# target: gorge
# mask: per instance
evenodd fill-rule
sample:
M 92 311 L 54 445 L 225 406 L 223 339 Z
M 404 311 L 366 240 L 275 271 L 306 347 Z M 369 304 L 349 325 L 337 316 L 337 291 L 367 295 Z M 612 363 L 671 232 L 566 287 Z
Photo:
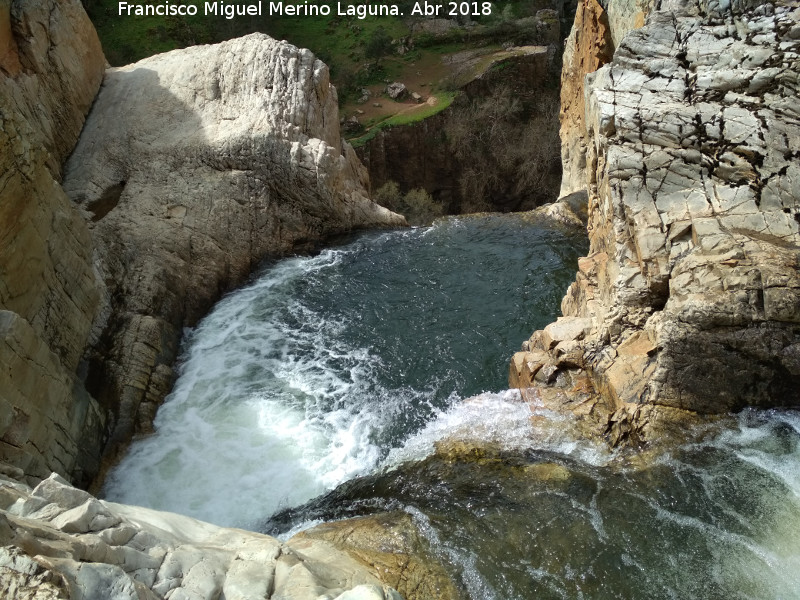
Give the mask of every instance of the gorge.
M 510 361 L 510 390 L 461 402 L 459 396 L 402 408 L 415 423 L 390 439 L 368 439 L 381 457 L 290 501 L 283 511 L 265 510 L 262 523 L 229 523 L 281 535 L 310 522 L 350 519 L 319 525 L 285 541 L 94 498 L 66 481 L 85 488 L 115 462 L 133 436 L 150 433 L 157 407 L 172 387 L 183 328 L 194 326 L 221 296 L 245 282 L 264 259 L 313 248 L 320 241 L 364 227 L 398 227 L 404 220 L 368 200 L 366 171 L 340 136 L 335 93 L 324 64 L 308 51 L 259 35 L 162 54 L 122 68 L 106 69 L 98 40 L 78 1 L 45 0 L 0 4 L 1 175 L 0 184 L 0 455 L 3 459 L 0 586 L 9 597 L 134 598 L 387 598 L 662 597 L 705 594 L 763 598 L 792 595 L 798 588 L 798 424 L 795 412 L 762 409 L 798 405 L 800 284 L 797 271 L 800 134 L 797 95 L 800 8 L 793 2 L 581 2 L 566 46 L 561 89 L 562 193 L 588 196 L 589 251 L 562 303 L 563 317 L 519 326 L 539 329 Z M 386 233 L 411 239 L 458 230 L 442 247 L 469 245 L 486 228 L 527 248 L 561 233 L 484 219 L 443 221 L 430 230 Z M 325 336 L 311 330 L 304 353 L 323 352 L 357 370 Z M 338 249 L 341 257 L 370 242 L 368 235 Z M 250 286 L 273 287 L 271 270 Z M 290 296 L 287 306 L 303 306 L 302 297 Z

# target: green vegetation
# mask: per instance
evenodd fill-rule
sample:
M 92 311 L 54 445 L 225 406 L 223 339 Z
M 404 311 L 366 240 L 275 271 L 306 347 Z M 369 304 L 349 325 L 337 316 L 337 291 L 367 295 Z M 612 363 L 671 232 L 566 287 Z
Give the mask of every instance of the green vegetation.
M 393 181 L 389 181 L 376 191 L 374 200 L 379 204 L 405 216 L 409 225 L 418 226 L 430 225 L 435 219 L 445 214 L 444 206 L 439 202 L 433 199 L 429 193 L 421 188 L 413 189 L 404 195 L 400 191 L 399 186 Z
M 198 16 L 154 17 L 119 16 L 117 0 L 82 0 L 99 34 L 106 57 L 113 66 L 127 64 L 157 53 L 192 45 L 214 43 L 259 31 L 311 50 L 329 66 L 332 81 L 337 89 L 341 112 L 350 119 L 356 116 L 364 128 L 350 136 L 353 146 L 362 146 L 385 128 L 405 125 L 421 121 L 450 107 L 462 86 L 485 72 L 507 69 L 506 60 L 524 51 L 515 48 L 503 50 L 510 44 L 538 44 L 548 32 L 537 15 L 551 4 L 546 0 L 513 0 L 492 3 L 492 14 L 454 19 L 466 27 L 436 23 L 409 17 L 415 0 L 401 0 L 398 4 L 405 17 L 384 16 L 360 18 L 337 15 L 337 1 L 317 0 L 313 6 L 330 5 L 330 14 L 326 16 L 239 16 L 232 19 L 204 14 L 204 0 L 170 0 L 171 5 L 195 5 Z M 409 100 L 395 101 L 382 94 L 388 81 L 399 81 L 428 102 L 417 104 Z M 476 199 L 493 195 L 480 188 L 482 173 L 465 174 Z M 521 157 L 503 156 L 504 176 L 524 162 Z M 427 0 L 444 7 L 439 14 L 446 17 L 449 3 L 445 0 Z M 224 5 L 249 4 L 253 0 L 227 0 Z M 475 109 L 478 120 L 486 116 L 488 111 Z M 484 144 L 478 144 L 482 152 L 495 152 Z M 517 118 L 518 108 L 512 107 L 508 110 Z M 370 0 L 354 0 L 366 5 Z M 261 4 L 266 13 L 268 4 Z
M 467 206 L 462 205 L 462 212 L 479 212 L 489 206 L 496 206 L 499 198 L 512 205 L 539 205 L 547 201 L 552 189 L 556 189 L 560 178 L 560 161 L 558 127 L 558 95 L 541 91 L 539 96 L 523 101 L 509 86 L 500 86 L 494 90 L 491 97 L 476 99 L 459 107 L 458 118 L 449 119 L 444 129 L 450 150 L 461 166 L 459 182 L 462 199 L 467 199 Z
M 415 108 L 413 111 L 402 112 L 386 118 L 367 124 L 368 128 L 367 133 L 348 139 L 353 147 L 358 147 L 363 145 L 375 137 L 380 130 L 384 128 L 409 124 L 418 122 L 442 111 L 451 105 L 457 94 L 456 92 L 448 91 L 439 91 L 434 94 L 438 101 L 436 104 L 425 104 Z

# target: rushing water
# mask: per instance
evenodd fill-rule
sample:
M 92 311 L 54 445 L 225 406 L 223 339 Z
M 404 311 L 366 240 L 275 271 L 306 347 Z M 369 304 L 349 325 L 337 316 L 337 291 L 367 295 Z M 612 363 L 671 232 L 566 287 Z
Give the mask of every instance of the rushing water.
M 569 420 L 521 402 L 514 392 L 504 391 L 509 357 L 530 332 L 552 320 L 585 243 L 579 238 L 528 222 L 517 215 L 451 219 L 429 228 L 359 235 L 313 257 L 296 257 L 268 265 L 253 283 L 228 297 L 187 337 L 179 380 L 157 416 L 155 434 L 137 442 L 106 483 L 108 499 L 185 513 L 220 524 L 262 529 L 279 535 L 317 521 L 398 509 L 410 513 L 435 553 L 470 600 L 553 598 L 800 598 L 800 416 L 793 412 L 746 412 L 693 433 L 690 440 L 637 465 L 572 435 Z M 460 440 L 486 448 L 485 454 L 457 454 L 444 461 L 433 449 L 444 440 Z
M 450 219 L 430 228 L 364 234 L 312 257 L 293 257 L 268 266 L 252 284 L 223 299 L 187 338 L 179 380 L 155 418 L 156 434 L 136 443 L 105 484 L 107 499 L 179 512 L 224 525 L 253 527 L 280 507 L 295 506 L 352 477 L 372 471 L 391 449 L 401 447 L 407 438 L 460 399 L 485 391 L 505 389 L 509 357 L 532 331 L 552 320 L 582 251 L 583 237 L 537 226 L 517 216 Z

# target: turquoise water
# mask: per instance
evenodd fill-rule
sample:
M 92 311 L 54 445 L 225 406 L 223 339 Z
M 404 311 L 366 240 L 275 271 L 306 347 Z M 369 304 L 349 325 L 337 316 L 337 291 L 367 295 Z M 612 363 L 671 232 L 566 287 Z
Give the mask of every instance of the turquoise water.
M 521 403 L 517 393 L 505 390 L 509 357 L 532 331 L 553 320 L 585 246 L 584 237 L 541 226 L 517 215 L 452 218 L 429 228 L 359 234 L 313 256 L 293 257 L 267 265 L 250 284 L 226 297 L 185 339 L 179 380 L 157 415 L 155 434 L 136 443 L 105 484 L 108 499 L 183 513 L 217 523 L 283 535 L 319 521 L 400 510 L 409 513 L 467 600 L 561 598 L 800 598 L 800 415 L 791 411 L 748 411 L 693 432 L 670 450 L 635 460 L 574 436 L 569 419 Z M 436 455 L 436 445 L 454 441 L 486 449 L 478 454 Z

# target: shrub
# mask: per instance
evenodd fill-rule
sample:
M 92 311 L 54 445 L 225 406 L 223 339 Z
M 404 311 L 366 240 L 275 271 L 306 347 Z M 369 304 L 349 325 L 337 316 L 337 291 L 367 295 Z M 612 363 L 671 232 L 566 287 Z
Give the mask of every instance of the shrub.
M 444 208 L 441 203 L 433 199 L 427 191 L 419 188 L 410 190 L 407 194 L 402 195 L 397 182 L 389 181 L 378 189 L 374 195 L 374 200 L 381 205 L 405 216 L 409 224 L 417 226 L 430 224 L 437 218 L 444 214 Z

